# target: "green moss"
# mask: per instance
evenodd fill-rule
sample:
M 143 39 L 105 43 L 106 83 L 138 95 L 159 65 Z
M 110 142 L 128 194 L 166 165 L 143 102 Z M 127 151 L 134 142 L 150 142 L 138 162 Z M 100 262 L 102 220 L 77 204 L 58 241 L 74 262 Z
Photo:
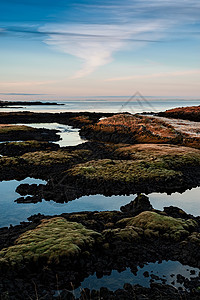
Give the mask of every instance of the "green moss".
M 31 127 L 23 125 L 11 125 L 7 126 L 3 126 L 1 127 L 0 125 L 0 134 L 4 134 L 9 133 L 15 131 L 35 131 L 35 129 Z
M 137 230 L 138 229 L 133 226 L 128 226 L 122 229 L 120 228 L 114 229 L 109 229 L 104 231 L 103 234 L 104 238 L 110 242 L 108 243 L 112 243 L 116 241 L 127 242 L 135 242 L 140 239 L 140 235 Z
M 20 161 L 20 159 L 15 157 L 9 157 L 3 156 L 5 157 L 0 157 L 0 171 L 2 168 L 2 170 L 6 167 L 11 167 L 11 168 L 19 165 Z
M 8 248 L 3 249 L 0 253 L 0 265 L 9 265 L 13 266 L 22 264 L 23 263 L 36 262 L 40 259 L 44 259 L 48 264 L 53 263 L 59 263 L 60 258 L 65 256 L 70 257 L 79 255 L 84 247 L 91 248 L 94 244 L 96 239 L 101 235 L 96 232 L 87 229 L 81 224 L 73 222 L 69 222 L 64 219 L 65 218 L 57 217 L 49 220 L 45 220 L 33 230 L 28 231 L 23 234 L 16 240 L 15 245 Z
M 130 182 L 138 182 L 142 180 L 149 180 L 153 178 L 157 178 L 159 179 L 163 177 L 172 178 L 181 175 L 181 173 L 177 171 L 168 169 L 154 163 L 149 163 L 144 161 L 124 160 L 114 160 L 103 159 L 95 161 L 90 161 L 84 164 L 79 164 L 75 166 L 69 171 L 70 175 L 74 176 L 81 175 L 88 179 L 93 179 L 102 180 L 109 181 L 107 180 Z
M 5 143 L 6 147 L 16 146 L 17 147 L 22 148 L 26 147 L 35 148 L 40 148 L 41 145 L 49 145 L 49 143 L 48 142 L 44 142 L 33 140 L 28 140 L 30 141 L 16 142 L 9 142 Z
M 200 233 L 196 232 L 193 232 L 188 238 L 190 242 L 197 244 L 199 247 L 200 245 Z
M 91 160 L 86 163 L 77 165 L 70 170 L 69 174 L 73 176 L 83 176 L 86 180 L 91 179 L 109 181 L 107 180 L 126 182 L 132 182 L 137 183 L 144 180 L 148 182 L 152 180 L 173 179 L 179 180 L 183 175 L 184 168 L 200 167 L 200 152 L 199 150 L 186 147 L 181 147 L 170 145 L 157 145 L 142 144 L 140 145 L 121 145 L 116 149 L 114 150 L 113 157 L 118 159 L 107 159 Z
M 146 211 L 141 213 L 135 217 L 122 219 L 118 223 L 119 226 L 125 226 L 125 228 L 128 226 L 133 226 L 138 227 L 144 230 L 144 235 L 147 237 L 155 237 L 170 238 L 174 240 L 179 240 L 184 237 L 189 236 L 190 232 L 194 231 L 197 226 L 197 222 L 191 219 L 188 220 L 178 219 L 163 215 L 153 212 Z
M 26 153 L 20 157 L 25 161 L 23 162 L 34 165 L 49 166 L 52 164 L 66 164 L 71 163 L 75 161 L 83 159 L 83 157 L 87 158 L 88 152 L 84 150 L 75 151 L 70 153 L 70 152 L 62 150 L 57 150 L 59 151 L 38 151 L 30 153 Z
M 62 151 L 35 151 L 37 152 L 30 153 L 26 153 L 20 157 L 28 164 L 41 165 L 47 165 L 59 163 L 65 163 L 69 161 L 73 157 L 68 152 Z

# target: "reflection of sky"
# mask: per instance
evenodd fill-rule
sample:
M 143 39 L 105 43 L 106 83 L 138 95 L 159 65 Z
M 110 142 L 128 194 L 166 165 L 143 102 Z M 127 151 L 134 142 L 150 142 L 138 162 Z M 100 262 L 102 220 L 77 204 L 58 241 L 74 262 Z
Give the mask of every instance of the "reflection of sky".
M 26 221 L 29 216 L 40 213 L 47 215 L 51 215 L 74 212 L 82 211 L 109 210 L 119 209 L 123 205 L 129 203 L 133 198 L 133 196 L 119 196 L 105 197 L 101 195 L 87 196 L 81 197 L 80 199 L 68 202 L 63 204 L 57 203 L 53 201 L 43 201 L 35 204 L 31 203 L 24 204 L 22 203 L 19 204 L 13 201 L 21 196 L 15 192 L 17 186 L 22 183 L 28 183 L 30 184 L 35 183 L 39 184 L 44 182 L 40 180 L 32 179 L 27 179 L 20 181 L 13 180 L 0 182 L 0 204 L 1 210 L 0 227 L 9 226 L 10 224 L 14 225 L 18 224 L 22 221 Z
M 124 196 L 116 196 L 106 197 L 102 195 L 97 195 L 83 196 L 73 201 L 69 201 L 68 203 L 57 203 L 53 201 L 43 201 L 35 204 L 31 203 L 23 204 L 18 204 L 13 201 L 21 196 L 15 192 L 17 186 L 22 183 L 30 183 L 28 184 L 36 183 L 38 184 L 43 182 L 39 180 L 27 178 L 27 179 L 20 181 L 13 180 L 0 182 L 0 204 L 1 210 L 0 227 L 19 224 L 21 221 L 25 221 L 27 217 L 39 213 L 47 215 L 51 215 L 83 211 L 94 211 L 119 210 L 121 206 L 126 204 L 135 199 L 136 195 Z M 200 192 L 200 188 L 193 188 L 195 189 L 189 190 L 182 194 L 174 193 L 171 196 L 166 194 L 153 193 L 149 195 L 150 201 L 154 208 L 159 209 L 163 209 L 163 206 L 171 206 L 169 205 L 177 206 L 194 215 L 200 215 L 199 196 Z
M 186 211 L 188 213 L 198 216 L 200 215 L 200 187 L 198 187 L 190 190 L 188 190 L 181 194 L 176 192 L 170 195 L 168 195 L 165 193 L 153 193 L 149 195 L 150 201 L 153 207 L 157 209 L 161 209 L 162 210 L 164 206 L 170 206 L 170 205 L 179 207 Z
M 199 268 L 193 268 L 186 265 L 183 265 L 177 261 L 164 261 L 161 263 L 150 263 L 146 264 L 143 268 L 138 267 L 137 275 L 134 275 L 131 271 L 129 267 L 124 271 L 120 273 L 114 269 L 110 275 L 106 275 L 98 279 L 95 274 L 90 276 L 83 281 L 80 287 L 74 291 L 77 298 L 79 294 L 79 291 L 86 287 L 92 289 L 99 289 L 102 287 L 106 287 L 111 290 L 116 290 L 119 288 L 123 288 L 124 283 L 139 284 L 145 287 L 150 287 L 150 281 L 151 277 L 144 277 L 143 273 L 148 270 L 149 274 L 153 274 L 159 276 L 159 277 L 167 280 L 165 284 L 170 284 L 174 281 L 176 287 L 183 286 L 176 281 L 176 275 L 180 274 L 185 277 L 190 278 L 190 270 L 195 270 L 196 274 L 195 275 L 197 276 L 199 272 Z M 175 276 L 171 277 L 170 274 L 174 274 Z M 156 281 L 161 283 L 161 280 Z
M 61 147 L 68 146 L 74 146 L 82 143 L 86 141 L 84 139 L 84 141 L 80 138 L 79 133 L 79 129 L 74 128 L 70 127 L 72 126 L 55 123 L 33 123 L 29 124 L 24 124 L 22 125 L 27 125 L 36 128 L 41 128 L 58 130 L 61 131 L 57 133 L 61 138 L 62 139 L 56 142 L 55 143 L 60 145 Z

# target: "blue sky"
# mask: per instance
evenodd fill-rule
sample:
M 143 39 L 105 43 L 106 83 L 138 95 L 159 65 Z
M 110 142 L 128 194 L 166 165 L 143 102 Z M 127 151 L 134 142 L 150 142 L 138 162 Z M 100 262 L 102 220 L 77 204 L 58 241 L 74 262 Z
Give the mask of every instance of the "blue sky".
M 200 0 L 161 0 L 130 0 L 118 1 L 54 0 L 0 0 L 0 94 L 8 98 L 14 93 L 29 94 L 46 94 L 46 97 L 90 96 L 113 95 L 130 95 L 139 90 L 143 95 L 160 96 L 200 96 Z

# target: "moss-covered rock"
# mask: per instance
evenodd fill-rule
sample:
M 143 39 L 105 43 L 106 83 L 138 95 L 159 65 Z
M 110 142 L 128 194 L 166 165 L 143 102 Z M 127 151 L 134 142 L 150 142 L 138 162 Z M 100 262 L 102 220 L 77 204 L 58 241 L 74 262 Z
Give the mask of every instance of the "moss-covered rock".
M 15 141 L 24 140 L 22 141 L 29 140 L 49 141 L 56 141 L 60 139 L 60 137 L 55 133 L 59 132 L 56 130 L 52 130 L 41 128 L 39 129 L 23 125 L 0 125 L 0 141 Z
M 36 130 L 32 127 L 23 125 L 1 125 L 0 128 L 0 134 L 4 134 L 12 132 L 25 132 L 29 131 L 28 132 L 34 131 Z
M 90 153 L 90 151 L 88 150 L 76 150 L 72 152 L 70 152 L 62 150 L 57 150 L 59 151 L 38 151 L 31 153 L 26 153 L 20 157 L 23 159 L 25 163 L 32 165 L 41 166 L 47 165 L 48 166 L 59 164 L 72 164 L 77 161 L 80 161 L 86 159 Z
M 124 228 L 122 228 L 108 229 L 103 232 L 103 235 L 106 240 L 109 241 L 109 245 L 112 246 L 113 243 L 121 241 L 122 243 L 124 242 L 132 243 L 137 241 L 140 239 L 143 232 L 139 229 L 137 227 L 131 226 L 127 226 Z M 123 243 L 121 246 L 122 248 L 124 247 Z
M 114 150 L 114 156 L 123 159 L 145 160 L 154 160 L 159 158 L 172 157 L 175 155 L 178 157 L 181 157 L 185 155 L 192 155 L 190 156 L 196 155 L 200 156 L 200 151 L 196 149 L 188 147 L 179 146 L 170 144 L 144 144 L 128 145 L 119 144 L 117 148 L 115 149 Z
M 11 142 L 1 143 L 0 146 L 0 153 L 1 155 L 12 156 L 19 156 L 24 154 L 25 153 L 30 152 L 34 152 L 44 150 L 57 150 L 59 149 L 59 145 L 57 144 L 39 141 L 33 140 L 29 140 L 31 141 L 17 142 Z
M 33 176 L 32 177 L 36 176 L 40 178 L 47 179 L 51 176 L 53 178 L 53 174 L 61 172 L 66 169 L 73 166 L 74 164 L 86 161 L 90 155 L 90 150 L 75 150 L 70 152 L 66 150 L 46 150 L 44 151 L 28 152 L 20 156 L 10 157 L 4 156 L 0 158 L 0 179 L 2 180 L 24 178 L 28 176 Z
M 166 110 L 165 112 L 161 112 L 157 114 L 160 116 L 171 118 L 184 119 L 188 120 L 195 121 L 199 122 L 200 120 L 200 106 L 192 106 L 188 107 L 181 107 L 168 110 Z
M 143 144 L 144 145 L 125 146 L 121 146 L 114 151 L 113 159 L 105 159 L 91 160 L 85 163 L 77 164 L 66 172 L 67 180 L 83 184 L 85 181 L 86 186 L 100 188 L 102 193 L 104 187 L 106 192 L 111 188 L 108 185 L 114 184 L 117 189 L 118 193 L 129 189 L 135 187 L 134 192 L 147 192 L 152 191 L 151 186 L 158 187 L 163 185 L 163 189 L 176 187 L 181 188 L 187 185 L 187 181 L 191 183 L 193 181 L 198 183 L 200 171 L 200 150 L 184 147 L 180 147 L 168 145 L 155 145 L 155 150 L 153 149 L 153 145 Z M 111 187 L 112 191 L 115 189 Z M 117 157 L 122 159 L 116 159 Z
M 174 128 L 166 123 L 155 118 L 151 117 L 121 113 L 101 120 L 97 123 L 93 125 L 89 125 L 82 128 L 80 134 L 87 137 L 91 138 L 95 138 L 97 140 L 115 142 L 119 143 L 124 142 L 132 144 L 139 143 L 164 143 L 172 141 L 176 141 L 179 135 Z
M 86 229 L 83 225 L 75 222 L 69 222 L 59 216 L 48 220 L 42 220 L 41 224 L 34 229 L 28 231 L 23 234 L 16 240 L 15 245 L 4 249 L 0 251 L 0 267 L 7 265 L 13 267 L 34 262 L 42 261 L 49 264 L 54 263 L 58 263 L 62 257 L 70 257 L 79 256 L 82 250 L 86 248 L 90 249 L 94 246 L 96 238 L 100 237 L 100 234 L 94 231 Z
M 193 231 L 197 228 L 198 225 L 197 222 L 191 219 L 185 220 L 178 218 L 174 218 L 161 214 L 153 212 L 146 211 L 139 214 L 138 216 L 130 218 L 126 218 L 119 221 L 117 225 L 127 228 L 127 226 L 132 226 L 141 228 L 144 232 L 144 235 L 149 238 L 153 237 L 157 237 L 171 239 L 177 241 L 188 236 Z
M 168 169 L 166 164 L 165 166 L 163 162 L 162 166 L 160 162 L 152 162 L 129 160 L 120 160 L 103 159 L 99 160 L 93 160 L 83 164 L 79 164 L 73 167 L 74 168 L 68 171 L 71 176 L 81 176 L 87 179 L 103 181 L 114 181 L 127 182 L 125 183 L 132 182 L 139 182 L 146 179 L 146 180 L 159 179 L 163 177 L 168 178 L 172 178 L 181 175 L 181 173 L 177 171 Z

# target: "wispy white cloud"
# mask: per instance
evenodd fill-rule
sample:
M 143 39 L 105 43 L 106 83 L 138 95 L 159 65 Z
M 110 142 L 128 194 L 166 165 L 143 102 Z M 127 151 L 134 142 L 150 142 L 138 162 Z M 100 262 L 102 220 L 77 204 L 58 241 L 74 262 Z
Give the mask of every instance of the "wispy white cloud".
M 60 24 L 46 25 L 39 29 L 39 32 L 49 32 L 48 37 L 43 41 L 49 45 L 55 47 L 61 51 L 77 57 L 82 60 L 82 66 L 80 70 L 72 77 L 77 78 L 83 77 L 93 72 L 99 67 L 109 63 L 113 60 L 113 54 L 122 49 L 129 47 L 135 48 L 146 45 L 147 42 L 160 41 L 163 37 L 170 36 L 173 31 L 180 30 L 180 25 L 192 24 L 199 20 L 199 16 L 200 2 L 196 0 L 167 0 L 163 1 L 157 0 L 126 0 L 123 2 L 115 0 L 115 2 L 111 1 L 104 1 L 100 4 L 88 5 L 80 5 L 80 10 L 89 12 L 89 15 L 97 16 L 101 16 L 102 20 L 99 24 L 88 21 L 89 24 Z
M 186 70 L 170 72 L 164 72 L 148 74 L 141 75 L 137 75 L 121 77 L 110 78 L 105 80 L 106 81 L 124 81 L 136 79 L 145 79 L 145 78 L 149 79 L 153 78 L 170 77 L 176 77 L 192 75 L 200 75 L 200 69 L 197 69 L 193 70 Z
M 45 43 L 55 47 L 61 51 L 75 56 L 83 60 L 82 68 L 72 77 L 77 78 L 83 77 L 93 72 L 99 67 L 111 62 L 113 54 L 121 49 L 129 46 L 130 44 L 136 48 L 149 42 L 156 42 L 162 35 L 156 31 L 162 26 L 162 22 L 156 21 L 155 22 L 143 23 L 128 24 L 112 25 L 80 25 L 55 25 L 54 27 L 46 26 L 40 29 L 41 32 L 49 30 L 51 33 L 47 39 L 45 39 Z M 52 32 L 55 31 L 55 34 Z
M 56 83 L 59 81 L 48 80 L 50 81 L 19 81 L 9 82 L 5 82 L 1 81 L 0 84 L 0 86 L 13 87 L 18 87 L 23 86 L 21 87 L 28 86 L 37 86 Z

